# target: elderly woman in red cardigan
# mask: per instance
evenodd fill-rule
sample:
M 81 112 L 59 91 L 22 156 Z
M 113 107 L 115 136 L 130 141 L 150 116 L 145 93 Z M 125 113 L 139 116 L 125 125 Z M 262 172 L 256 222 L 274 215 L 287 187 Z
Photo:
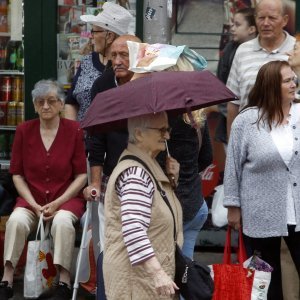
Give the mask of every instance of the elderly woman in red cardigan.
M 13 276 L 16 265 L 21 254 L 26 240 L 30 232 L 35 228 L 41 213 L 43 213 L 45 221 L 52 220 L 51 232 L 54 243 L 54 264 L 58 267 L 59 277 L 59 283 L 53 299 L 71 299 L 70 270 L 74 246 L 75 234 L 74 223 L 82 216 L 85 206 L 80 192 L 86 183 L 86 162 L 82 131 L 77 122 L 61 118 L 60 114 L 64 104 L 64 92 L 56 82 L 49 80 L 41 80 L 35 84 L 32 94 L 34 107 L 39 118 L 27 121 L 17 127 L 12 152 L 10 171 L 13 177 L 13 181 L 19 195 L 16 201 L 16 206 L 7 223 L 6 227 L 4 253 L 4 272 L 0 287 L 0 296 L 2 300 L 11 298 L 13 294 Z

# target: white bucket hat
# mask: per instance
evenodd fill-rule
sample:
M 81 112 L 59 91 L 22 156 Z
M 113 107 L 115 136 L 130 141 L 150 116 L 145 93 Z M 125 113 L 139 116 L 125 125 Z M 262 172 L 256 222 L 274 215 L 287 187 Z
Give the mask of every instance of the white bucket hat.
M 80 16 L 80 19 L 85 22 L 94 25 L 101 27 L 104 29 L 111 31 L 119 35 L 123 35 L 128 33 L 128 29 L 129 25 L 133 19 L 133 16 L 124 8 L 117 4 L 109 2 L 105 2 L 102 7 L 102 11 L 96 16 L 92 15 L 84 15 Z

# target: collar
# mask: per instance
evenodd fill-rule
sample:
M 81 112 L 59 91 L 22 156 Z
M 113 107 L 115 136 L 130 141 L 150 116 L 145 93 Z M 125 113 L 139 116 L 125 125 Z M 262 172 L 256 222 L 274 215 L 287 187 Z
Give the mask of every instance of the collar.
M 291 37 L 287 31 L 283 31 L 285 35 L 285 39 L 284 40 L 280 46 L 279 48 L 275 49 L 268 53 L 274 53 L 272 54 L 279 53 L 283 53 L 289 50 L 285 50 L 285 49 L 288 45 L 289 41 Z M 257 37 L 253 39 L 253 50 L 256 51 L 262 51 L 269 52 L 261 46 L 259 42 L 259 34 Z
M 160 166 L 156 159 L 151 157 L 149 154 L 143 151 L 135 145 L 131 143 L 128 143 L 127 149 L 125 149 L 121 156 L 121 157 L 128 154 L 132 154 L 137 156 L 141 159 L 146 163 L 153 173 L 153 174 L 159 182 L 166 182 L 170 183 L 168 178 L 163 171 Z

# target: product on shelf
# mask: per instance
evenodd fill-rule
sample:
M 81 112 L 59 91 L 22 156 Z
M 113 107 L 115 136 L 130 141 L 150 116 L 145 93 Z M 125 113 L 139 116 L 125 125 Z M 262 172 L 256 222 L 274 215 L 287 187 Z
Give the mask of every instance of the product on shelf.
M 16 124 L 14 125 L 18 125 L 22 123 L 23 121 L 24 123 L 24 103 L 22 102 L 17 102 L 16 105 Z
M 3 76 L 1 79 L 1 101 L 11 101 L 12 99 L 12 81 L 10 76 Z
M 22 101 L 23 97 L 23 77 L 21 76 L 13 76 L 12 79 L 12 100 L 17 102 Z
M 0 41 L 0 68 L 1 70 L 5 69 L 6 54 L 6 50 L 7 40 L 6 38 L 1 38 Z
M 4 133 L 0 133 L 0 159 L 4 159 L 3 160 L 8 158 L 8 151 L 9 153 L 8 145 L 7 136 L 6 132 L 2 132 Z
M 10 132 L 8 135 L 8 158 L 11 159 L 11 155 L 12 151 L 13 142 L 15 134 L 14 132 Z
M 20 55 L 21 52 L 24 57 L 24 51 L 20 49 L 19 51 L 19 47 L 23 48 L 21 41 L 17 41 L 11 40 L 7 43 L 6 52 L 5 70 L 18 70 L 17 57 L 18 50 Z
M 20 42 L 20 43 L 17 49 L 16 65 L 16 69 L 21 72 L 25 71 L 24 70 L 24 47 L 23 42 Z
M 17 102 L 13 101 L 9 101 L 11 102 L 8 102 L 7 115 L 7 125 L 11 126 L 15 126 L 17 124 L 16 121 L 16 116 Z
M 5 102 L 1 101 L 0 104 L 0 125 L 7 125 L 7 108 L 8 102 L 4 101 Z

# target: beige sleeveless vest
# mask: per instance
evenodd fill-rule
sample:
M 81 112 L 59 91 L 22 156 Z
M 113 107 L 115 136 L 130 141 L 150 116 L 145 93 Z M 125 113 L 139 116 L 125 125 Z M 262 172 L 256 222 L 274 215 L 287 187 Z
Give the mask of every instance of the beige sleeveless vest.
M 132 160 L 125 160 L 118 163 L 109 180 L 106 192 L 105 201 L 105 244 L 103 269 L 106 295 L 108 300 L 125 300 L 129 299 L 138 300 L 143 300 L 160 299 L 155 290 L 152 278 L 146 272 L 141 265 L 131 267 L 126 247 L 123 240 L 122 232 L 120 208 L 120 201 L 115 191 L 115 183 L 119 175 L 129 167 L 136 166 L 144 167 L 137 162 Z M 156 189 L 154 195 L 152 206 L 151 219 L 147 234 L 154 250 L 156 256 L 165 272 L 172 278 L 174 278 L 175 270 L 175 260 L 174 258 L 175 246 L 173 235 L 173 218 L 170 210 Z M 177 239 L 177 243 L 181 246 L 183 241 L 182 230 L 182 213 L 181 206 L 172 189 L 168 179 L 160 167 L 156 160 L 152 158 L 131 143 L 128 147 L 122 154 L 121 157 L 125 155 L 135 155 L 144 161 L 150 169 L 158 182 L 165 191 L 173 210 L 176 219 Z M 175 296 L 168 299 L 177 299 Z M 154 186 L 155 182 L 152 178 Z

